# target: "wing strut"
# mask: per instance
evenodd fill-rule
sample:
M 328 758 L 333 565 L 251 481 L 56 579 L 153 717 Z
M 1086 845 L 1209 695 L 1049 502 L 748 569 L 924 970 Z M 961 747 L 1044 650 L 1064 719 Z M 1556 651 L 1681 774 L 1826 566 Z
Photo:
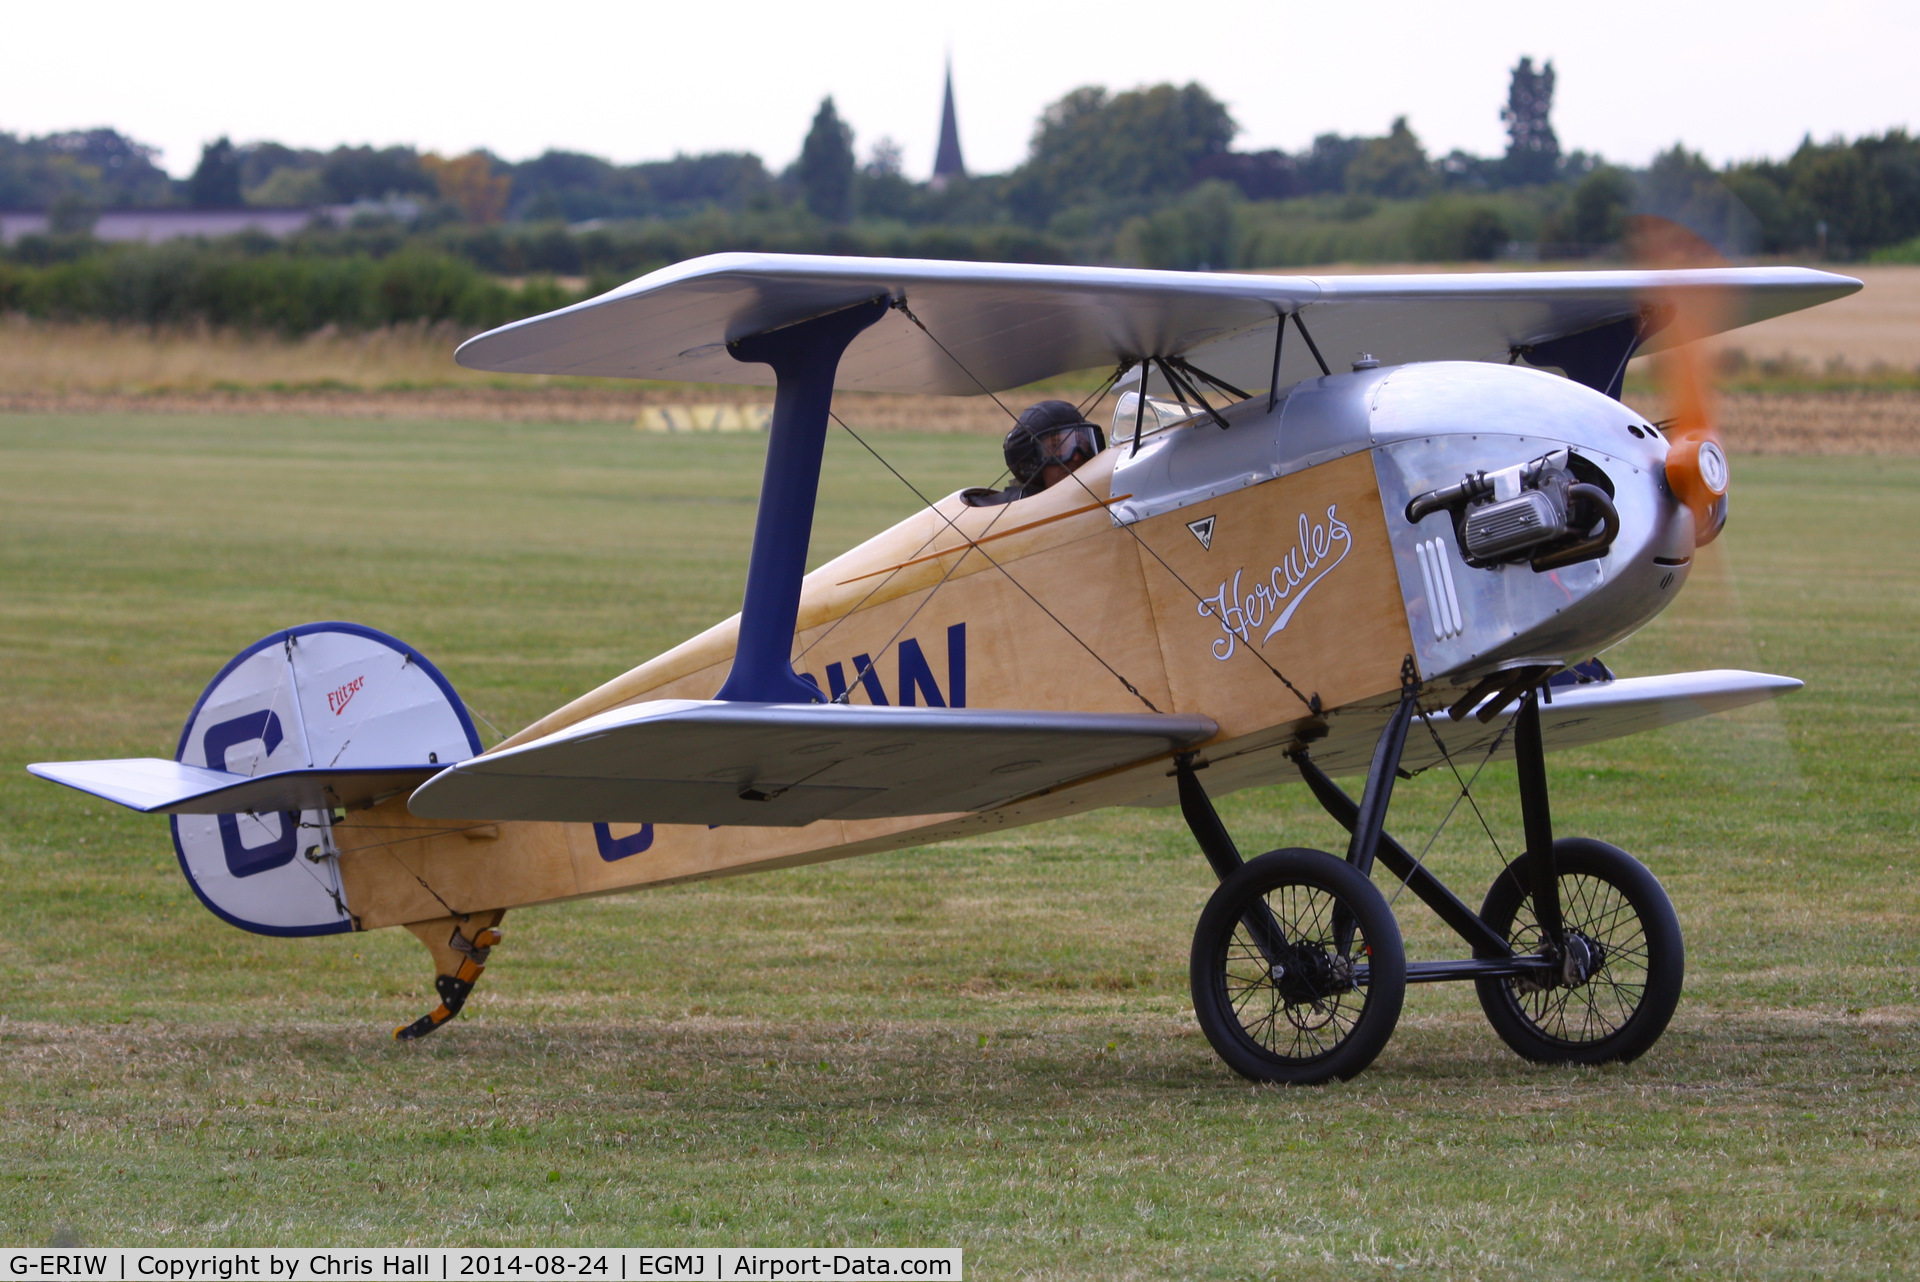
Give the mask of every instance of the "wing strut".
M 1297 329 L 1322 372 L 1323 376 L 1331 375 L 1331 371 L 1320 351 L 1306 327 L 1300 310 L 1296 309 L 1291 315 Z
M 729 342 L 728 351 L 738 361 L 772 365 L 778 383 L 733 667 L 717 696 L 718 700 L 775 703 L 823 702 L 821 691 L 793 671 L 790 658 L 816 501 L 835 376 L 840 359 L 854 338 L 885 315 L 891 303 L 884 296 L 804 321 Z

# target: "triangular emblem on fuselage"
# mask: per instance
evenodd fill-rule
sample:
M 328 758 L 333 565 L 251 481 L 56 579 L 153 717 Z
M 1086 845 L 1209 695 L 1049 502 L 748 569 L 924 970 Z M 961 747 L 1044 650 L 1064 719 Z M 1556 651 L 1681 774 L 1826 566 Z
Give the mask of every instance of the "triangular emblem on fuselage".
M 1215 516 L 1209 516 L 1187 523 L 1187 527 L 1200 543 L 1204 549 L 1210 550 L 1215 524 Z

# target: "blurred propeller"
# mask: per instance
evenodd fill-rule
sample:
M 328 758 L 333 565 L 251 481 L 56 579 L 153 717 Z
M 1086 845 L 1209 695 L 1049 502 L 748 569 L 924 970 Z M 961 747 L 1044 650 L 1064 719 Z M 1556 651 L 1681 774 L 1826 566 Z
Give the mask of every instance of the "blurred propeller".
M 1730 472 L 1717 425 L 1707 336 L 1720 331 L 1727 301 L 1714 292 L 1653 291 L 1647 303 L 1666 323 L 1659 327 L 1671 346 L 1651 357 L 1653 377 L 1668 407 L 1668 419 L 1661 425 L 1671 445 L 1665 472 L 1673 492 L 1693 512 L 1697 547 L 1711 542 L 1725 525 Z M 1676 222 L 1650 214 L 1629 218 L 1626 244 L 1636 266 L 1657 269 L 1724 267 L 1727 261 L 1703 238 Z

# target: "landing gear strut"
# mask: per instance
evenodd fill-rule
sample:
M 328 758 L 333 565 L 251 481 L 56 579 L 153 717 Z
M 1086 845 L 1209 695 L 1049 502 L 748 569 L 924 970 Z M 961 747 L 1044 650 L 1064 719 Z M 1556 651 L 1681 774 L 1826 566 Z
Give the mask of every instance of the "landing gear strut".
M 1356 803 L 1301 749 L 1291 757 L 1316 799 L 1352 836 L 1344 859 L 1316 850 L 1284 848 L 1245 862 L 1198 779 L 1195 753 L 1175 758 L 1182 813 L 1220 883 L 1196 927 L 1190 973 L 1196 1015 L 1211 1044 L 1230 1068 L 1256 1081 L 1310 1084 L 1351 1077 L 1366 1067 L 1391 1038 L 1407 984 L 1472 980 L 1490 1024 L 1516 1053 L 1536 1062 L 1596 1063 L 1634 1059 L 1660 1038 L 1677 1005 L 1685 967 L 1680 932 L 1669 899 L 1651 872 L 1625 852 L 1595 840 L 1553 838 L 1536 688 L 1521 695 L 1513 728 L 1526 850 L 1501 873 L 1476 914 L 1386 831 L 1385 819 L 1420 692 L 1409 658 L 1400 701 L 1379 736 L 1361 799 Z M 1425 903 L 1473 950 L 1470 959 L 1407 963 L 1397 920 L 1369 876 L 1376 860 Z

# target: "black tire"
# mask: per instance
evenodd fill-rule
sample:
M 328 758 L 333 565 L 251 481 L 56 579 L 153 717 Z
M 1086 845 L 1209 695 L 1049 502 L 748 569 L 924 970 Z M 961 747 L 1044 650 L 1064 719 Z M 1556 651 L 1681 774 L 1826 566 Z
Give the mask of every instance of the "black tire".
M 1516 1053 L 1534 1062 L 1592 1064 L 1630 1061 L 1648 1050 L 1664 1032 L 1676 1008 L 1684 980 L 1684 952 L 1680 928 L 1670 900 L 1652 872 L 1625 851 L 1596 840 L 1573 837 L 1553 843 L 1564 923 L 1569 936 L 1578 935 L 1595 957 L 1590 978 L 1574 987 L 1561 981 L 1544 988 L 1508 978 L 1476 980 L 1478 996 L 1491 1026 Z M 1543 941 L 1533 910 L 1530 855 L 1522 855 L 1494 880 L 1480 915 L 1520 954 L 1537 953 Z
M 1239 1074 L 1259 1082 L 1313 1084 L 1355 1076 L 1375 1058 L 1393 1033 L 1405 996 L 1406 968 L 1401 934 L 1391 910 L 1375 886 L 1347 862 L 1315 849 L 1277 849 L 1248 862 L 1223 881 L 1208 902 L 1196 928 L 1190 970 L 1195 1011 L 1203 1031 L 1222 1060 Z M 1284 942 L 1266 934 L 1270 949 L 1283 955 L 1278 978 L 1253 928 L 1278 923 Z

